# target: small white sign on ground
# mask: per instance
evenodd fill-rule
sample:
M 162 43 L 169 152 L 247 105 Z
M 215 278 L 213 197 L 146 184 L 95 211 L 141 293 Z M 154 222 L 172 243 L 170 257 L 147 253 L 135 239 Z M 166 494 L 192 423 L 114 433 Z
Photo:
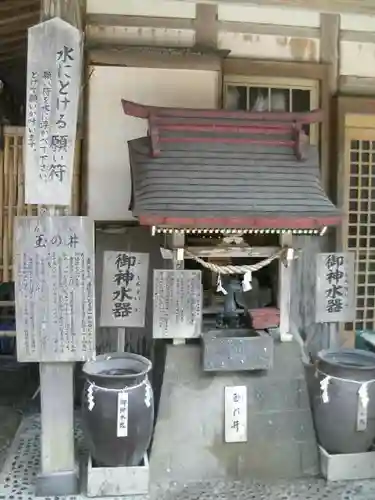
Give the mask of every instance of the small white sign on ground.
M 224 401 L 225 435 L 225 443 L 247 442 L 247 386 L 227 386 L 225 389 Z
M 105 327 L 115 327 L 119 328 L 136 327 L 142 328 L 145 324 L 145 313 L 148 281 L 149 253 L 137 253 L 122 251 L 104 251 L 101 308 L 100 326 Z
M 57 217 L 43 216 L 41 217 L 17 217 L 15 221 L 14 256 L 17 339 L 17 359 L 22 362 L 63 362 L 84 361 L 90 359 L 95 352 L 94 259 L 94 229 L 92 220 L 85 217 L 65 216 Z

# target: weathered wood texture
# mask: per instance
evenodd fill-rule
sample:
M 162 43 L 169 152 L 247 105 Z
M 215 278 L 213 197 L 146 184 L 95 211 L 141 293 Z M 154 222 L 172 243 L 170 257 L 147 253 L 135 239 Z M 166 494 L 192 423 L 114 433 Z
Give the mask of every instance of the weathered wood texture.
M 56 17 L 29 28 L 28 39 L 28 49 L 26 103 L 25 171 L 25 199 L 28 204 L 41 203 L 48 205 L 58 205 L 71 206 L 71 188 L 73 176 L 74 154 L 76 136 L 81 74 L 82 51 L 80 30 Z
M 292 281 L 291 304 L 291 327 L 298 331 L 305 339 L 307 343 L 306 350 L 313 355 L 322 348 L 327 347 L 329 340 L 329 324 L 315 324 L 315 302 L 316 280 L 316 254 L 326 251 L 328 245 L 328 241 L 326 237 L 295 236 L 293 242 L 299 258 L 294 261 L 293 266 L 294 275 Z
M 195 42 L 196 46 L 217 49 L 218 24 L 217 22 L 218 16 L 218 7 L 214 5 L 202 3 L 198 3 L 196 7 L 195 34 Z
M 40 13 L 40 0 L 4 0 L 0 2 L 0 65 L 8 63 L 12 61 L 18 60 L 22 61 L 26 56 L 27 48 L 27 29 L 38 22 Z
M 329 65 L 329 69 L 328 71 L 329 75 L 328 82 L 331 93 L 335 94 L 337 90 L 338 86 L 340 55 L 339 51 L 340 47 L 340 15 L 336 14 L 321 14 L 320 19 L 321 26 L 320 29 L 320 36 L 321 40 L 320 47 L 320 61 Z
M 5 144 L 4 151 L 0 152 L 0 269 L 0 282 L 8 282 L 13 280 L 13 251 L 14 217 L 20 215 L 27 215 L 25 216 L 37 215 L 40 208 L 36 205 L 25 205 L 24 196 L 24 188 L 25 184 L 24 175 L 24 164 L 23 151 L 24 131 L 24 127 L 13 127 L 9 126 L 4 128 Z M 72 193 L 72 214 L 76 216 L 79 212 L 80 192 L 80 156 L 81 140 L 76 140 L 75 157 Z
M 346 12 L 366 14 L 375 14 L 375 5 L 373 0 L 296 0 L 251 0 L 252 5 L 253 4 L 264 6 L 284 7 L 295 7 L 315 10 L 325 12 Z M 226 0 L 226 4 L 239 4 L 238 0 Z M 182 2 L 190 1 L 192 0 L 178 0 Z M 251 3 L 245 1 L 241 4 Z
M 22 362 L 36 362 L 45 363 L 87 361 L 95 354 L 94 273 L 94 224 L 90 218 L 71 216 L 43 217 L 20 217 L 16 219 L 14 239 L 14 269 L 17 334 L 17 359 Z
M 42 22 L 48 19 L 52 19 L 54 17 L 58 17 L 68 22 L 82 31 L 83 29 L 83 20 L 86 0 L 41 0 L 40 20 Z
M 352 95 L 359 95 L 370 96 L 374 95 L 375 91 L 375 77 L 361 77 L 345 75 L 341 75 L 339 78 L 339 89 L 341 94 Z

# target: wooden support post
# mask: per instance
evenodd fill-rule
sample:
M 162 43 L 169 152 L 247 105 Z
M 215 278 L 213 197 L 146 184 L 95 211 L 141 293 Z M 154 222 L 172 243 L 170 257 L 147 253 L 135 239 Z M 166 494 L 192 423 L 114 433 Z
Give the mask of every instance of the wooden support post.
M 126 329 L 124 328 L 118 328 L 117 333 L 117 352 L 124 352 L 125 348 L 125 341 Z
M 280 325 L 279 329 L 280 333 L 280 339 L 282 342 L 293 341 L 293 336 L 291 332 L 290 316 L 291 310 L 291 288 L 293 267 L 293 262 L 292 260 L 288 262 L 288 267 L 285 267 L 284 263 L 280 259 L 279 268 L 279 298 L 280 320 Z M 282 246 L 288 245 L 288 246 L 292 247 L 293 238 L 293 234 L 284 234 L 280 236 Z
M 74 441 L 74 421 L 73 414 L 74 396 L 73 383 L 74 363 L 67 363 L 40 363 L 41 411 L 41 473 L 38 477 L 36 485 L 36 496 L 73 495 L 78 494 L 78 471 L 75 464 Z
M 217 49 L 218 39 L 218 6 L 216 5 L 204 3 L 198 3 L 196 6 L 195 33 L 195 43 L 196 47 L 214 50 Z
M 68 362 L 61 363 L 40 363 L 41 420 L 41 472 L 36 483 L 36 496 L 50 496 L 73 495 L 78 494 L 78 472 L 75 464 L 74 441 L 74 421 L 73 417 L 74 405 L 74 386 L 73 381 L 74 363 Z M 56 16 L 62 18 L 82 31 L 81 1 L 69 2 L 58 0 L 41 0 L 41 23 Z M 75 57 L 81 57 L 82 46 L 77 50 L 77 42 L 73 36 L 71 45 L 74 49 Z M 46 215 L 69 215 L 69 207 L 60 214 L 52 208 L 46 211 Z M 77 117 L 72 126 L 76 128 Z M 72 148 L 74 153 L 75 133 Z M 81 83 L 76 81 L 75 86 Z
M 39 363 L 41 414 L 41 470 L 36 483 L 36 496 L 74 495 L 78 493 L 78 470 L 75 463 L 74 428 L 74 363 L 63 362 L 65 363 Z M 53 207 L 44 208 L 44 216 L 65 215 Z M 55 433 L 58 428 L 58 437 Z
M 320 61 L 327 65 L 327 77 L 323 82 L 321 90 L 321 104 L 324 114 L 324 118 L 321 127 L 321 178 L 323 187 L 330 196 L 334 194 L 334 187 L 335 180 L 333 176 L 334 169 L 331 168 L 332 162 L 336 160 L 332 155 L 332 141 L 333 137 L 332 130 L 334 130 L 336 121 L 332 115 L 332 97 L 337 93 L 339 81 L 339 66 L 340 34 L 340 15 L 336 14 L 320 14 L 321 26 Z
M 320 13 L 320 61 L 328 65 L 328 79 L 329 101 L 338 93 L 339 83 L 340 41 L 340 14 Z M 337 161 L 332 146 L 332 140 L 333 136 L 331 131 L 335 129 L 336 123 L 336 117 L 332 116 L 330 103 L 326 103 L 328 106 L 328 112 L 326 129 L 322 131 L 322 151 L 326 150 L 326 154 L 322 154 L 322 178 L 324 187 L 331 196 L 336 200 L 337 180 L 334 175 L 336 171 L 330 167 Z M 328 347 L 334 348 L 338 343 L 338 338 L 339 324 L 330 324 L 328 334 Z M 337 250 L 336 245 L 337 229 L 324 236 L 327 250 Z
M 173 269 L 182 270 L 184 269 L 184 253 L 183 251 L 185 242 L 185 238 L 184 234 L 175 233 L 171 237 L 171 245 L 173 253 L 173 259 L 172 263 Z M 173 345 L 180 345 L 186 343 L 185 339 L 173 339 Z

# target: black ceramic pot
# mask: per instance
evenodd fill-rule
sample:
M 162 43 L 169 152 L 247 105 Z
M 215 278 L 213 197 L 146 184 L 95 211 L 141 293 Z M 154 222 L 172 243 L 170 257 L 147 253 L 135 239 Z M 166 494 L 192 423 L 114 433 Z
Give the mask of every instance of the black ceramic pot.
M 86 379 L 83 390 L 82 403 L 83 430 L 90 453 L 96 463 L 101 466 L 113 467 L 118 466 L 135 466 L 139 465 L 149 445 L 153 431 L 154 407 L 152 388 L 148 378 L 148 374 L 152 367 L 152 363 L 147 359 L 139 355 L 127 353 L 112 353 L 98 356 L 95 361 L 86 362 L 82 370 Z
M 357 431 L 358 390 L 361 386 L 361 382 L 366 382 L 375 379 L 375 354 L 357 349 L 339 349 L 337 350 L 325 350 L 318 353 L 316 363 L 317 370 L 312 389 L 312 402 L 316 432 L 319 444 L 330 454 L 353 453 L 365 452 L 370 449 L 375 437 L 375 382 L 367 385 L 369 400 L 367 410 L 367 426 L 365 430 Z M 329 400 L 324 404 L 320 384 L 327 376 L 336 377 L 329 380 L 327 391 Z M 348 380 L 353 380 L 359 383 L 353 383 Z

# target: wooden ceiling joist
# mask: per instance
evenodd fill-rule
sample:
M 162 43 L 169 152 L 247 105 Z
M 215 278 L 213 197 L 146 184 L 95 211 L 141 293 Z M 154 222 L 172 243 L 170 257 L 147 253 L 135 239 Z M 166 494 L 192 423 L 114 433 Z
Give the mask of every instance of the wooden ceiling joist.
M 26 51 L 27 47 L 27 40 L 18 40 L 7 46 L 0 43 L 0 55 L 3 54 L 7 54 L 16 52 L 21 50 Z
M 4 15 L 8 16 L 10 11 L 18 11 L 20 12 L 30 7 L 34 7 L 40 9 L 40 0 L 4 0 L 0 2 L 0 13 L 1 17 Z
M 25 58 L 27 53 L 27 32 L 29 27 L 39 23 L 40 16 L 41 0 L 0 0 L 0 63 L 1 67 L 8 65 Z
M 17 42 L 24 41 L 27 37 L 27 33 L 25 33 L 25 29 L 21 31 L 17 32 L 12 35 L 0 38 L 0 47 L 12 45 Z
M 35 9 L 31 11 L 30 12 L 22 13 L 21 12 L 11 17 L 1 18 L 0 16 L 0 27 L 5 26 L 9 26 L 9 25 L 22 22 L 27 24 L 32 23 L 39 19 L 39 9 Z

